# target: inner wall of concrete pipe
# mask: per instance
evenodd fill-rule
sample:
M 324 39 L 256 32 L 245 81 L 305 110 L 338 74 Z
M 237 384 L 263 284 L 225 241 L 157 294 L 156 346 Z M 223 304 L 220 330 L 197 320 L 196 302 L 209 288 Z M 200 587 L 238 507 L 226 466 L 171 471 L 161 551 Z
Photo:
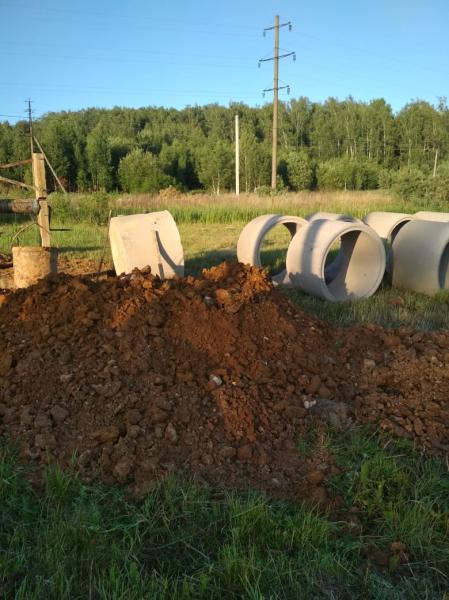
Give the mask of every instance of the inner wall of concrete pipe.
M 449 289 L 449 242 L 445 247 L 442 253 L 439 265 L 438 272 L 438 277 L 440 289 Z
M 248 223 L 243 229 L 240 234 L 237 245 L 237 261 L 254 266 L 263 267 L 261 252 L 263 242 L 268 233 L 278 226 L 283 225 L 289 232 L 292 238 L 300 228 L 307 225 L 307 221 L 301 217 L 293 216 L 285 216 L 277 214 L 259 216 Z M 272 275 L 272 280 L 275 285 L 290 285 L 290 281 L 286 269 L 284 268 Z
M 331 301 L 342 301 L 371 296 L 378 288 L 383 278 L 386 262 L 384 245 L 378 235 L 366 226 L 342 222 L 317 221 L 297 233 L 291 242 L 287 256 L 287 268 L 292 284 L 306 292 Z M 325 273 L 325 264 L 329 251 L 339 238 L 341 245 L 336 272 L 331 281 L 327 280 Z
M 337 301 L 345 300 L 351 298 L 359 298 L 371 296 L 377 289 L 379 285 L 379 275 L 381 279 L 384 271 L 377 242 L 370 236 L 360 231 L 349 231 L 340 237 L 341 247 L 339 267 L 334 277 L 327 285 L 329 291 Z M 380 264 L 375 264 L 377 254 Z
M 340 249 L 340 245 L 339 241 L 336 241 L 333 246 L 332 251 L 327 258 L 325 268 L 325 278 L 327 283 L 330 283 L 335 277 L 338 272 L 339 266 L 339 261 L 341 260 Z M 362 221 L 356 217 L 339 213 L 324 212 L 320 211 L 321 212 L 311 213 L 306 217 L 307 221 L 311 223 L 318 220 L 341 221 L 352 223 L 362 223 Z

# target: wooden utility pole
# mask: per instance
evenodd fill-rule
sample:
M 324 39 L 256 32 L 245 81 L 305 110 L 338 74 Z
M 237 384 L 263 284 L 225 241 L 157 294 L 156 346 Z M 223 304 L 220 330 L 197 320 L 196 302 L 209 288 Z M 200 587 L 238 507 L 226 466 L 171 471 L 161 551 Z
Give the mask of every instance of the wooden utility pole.
M 240 167 L 239 150 L 239 116 L 237 113 L 235 116 L 235 187 L 236 195 L 239 196 L 240 190 L 240 172 L 239 165 Z
M 32 166 L 33 182 L 35 189 L 35 196 L 40 208 L 37 218 L 37 222 L 39 226 L 41 239 L 41 243 L 43 247 L 50 247 L 51 243 L 50 236 L 50 222 L 49 209 L 47 201 L 47 193 L 44 155 L 41 153 L 32 153 Z
M 274 61 L 274 75 L 273 88 L 264 89 L 263 92 L 273 91 L 273 114 L 272 137 L 272 162 L 271 185 L 272 189 L 276 189 L 277 185 L 277 149 L 278 127 L 278 94 L 279 90 L 286 89 L 288 94 L 291 88 L 287 85 L 283 86 L 279 86 L 279 59 L 291 56 L 296 60 L 296 52 L 287 52 L 281 55 L 279 53 L 279 31 L 281 27 L 288 26 L 290 32 L 292 27 L 291 22 L 279 24 L 279 16 L 275 15 L 275 23 L 273 27 L 264 28 L 264 36 L 267 31 L 274 30 L 275 35 L 274 50 L 274 56 L 270 58 L 259 59 L 259 67 L 262 62 Z
M 28 113 L 29 127 L 30 143 L 31 153 L 32 155 L 34 151 L 33 138 L 33 131 L 32 116 L 31 101 L 29 98 L 27 101 L 28 106 L 27 111 Z
M 438 160 L 439 148 L 436 148 L 434 160 L 433 174 L 433 178 L 437 177 L 436 176 L 437 166 Z
M 276 14 L 275 21 L 275 35 L 274 58 L 274 74 L 273 97 L 273 123 L 272 130 L 273 128 L 272 137 L 272 164 L 271 185 L 272 189 L 276 189 L 277 185 L 277 144 L 278 122 L 278 91 L 279 57 L 279 16 Z

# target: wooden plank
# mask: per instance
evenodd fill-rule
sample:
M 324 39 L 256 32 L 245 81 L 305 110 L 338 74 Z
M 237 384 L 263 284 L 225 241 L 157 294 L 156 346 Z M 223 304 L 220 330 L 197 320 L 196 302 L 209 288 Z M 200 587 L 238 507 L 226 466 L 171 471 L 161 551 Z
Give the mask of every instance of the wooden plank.
M 31 164 L 32 160 L 31 158 L 29 159 L 27 159 L 10 163 L 0 165 L 0 169 L 6 169 L 20 166 L 28 164 Z
M 39 210 L 39 203 L 35 200 L 27 200 L 5 199 L 0 199 L 0 214 L 38 214 Z
M 45 199 L 47 196 L 47 192 L 44 155 L 41 153 L 33 153 L 32 157 L 32 161 L 33 183 L 35 187 L 36 193 L 36 199 Z
M 3 182 L 12 185 L 17 185 L 17 186 L 32 190 L 36 190 L 35 186 L 27 184 L 1 176 L 0 177 L 0 182 Z

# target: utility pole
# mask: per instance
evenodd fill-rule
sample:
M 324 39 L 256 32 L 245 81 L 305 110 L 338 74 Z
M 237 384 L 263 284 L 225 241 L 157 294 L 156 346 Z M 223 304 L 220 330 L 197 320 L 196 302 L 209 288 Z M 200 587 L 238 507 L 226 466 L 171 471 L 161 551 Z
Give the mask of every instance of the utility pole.
M 240 190 L 240 185 L 239 152 L 239 116 L 237 113 L 235 116 L 235 186 L 236 196 L 239 196 Z
M 273 94 L 273 114 L 272 137 L 272 164 L 271 185 L 272 189 L 276 189 L 277 185 L 277 146 L 278 124 L 278 94 L 279 64 L 279 16 L 275 15 L 275 35 L 274 58 L 274 71 Z
M 439 149 L 437 146 L 435 153 L 434 163 L 433 172 L 433 178 L 437 177 L 436 176 L 437 167 L 438 159 Z
M 27 110 L 29 123 L 29 131 L 30 139 L 31 155 L 32 155 L 34 151 L 33 138 L 33 130 L 32 117 L 31 100 L 29 99 L 26 101 L 28 106 Z
M 288 27 L 291 32 L 292 26 L 290 21 L 285 23 L 279 24 L 279 15 L 275 15 L 275 23 L 273 27 L 264 28 L 263 35 L 265 36 L 267 31 L 274 30 L 275 34 L 274 52 L 274 56 L 270 58 L 259 59 L 259 68 L 262 62 L 274 61 L 274 73 L 273 88 L 264 89 L 263 92 L 273 91 L 273 114 L 272 137 L 272 164 L 271 185 L 272 189 L 276 189 L 277 185 L 277 149 L 278 127 L 278 94 L 279 90 L 286 89 L 290 94 L 290 85 L 279 86 L 279 59 L 291 56 L 296 60 L 296 52 L 287 52 L 281 55 L 279 53 L 279 31 L 281 27 Z

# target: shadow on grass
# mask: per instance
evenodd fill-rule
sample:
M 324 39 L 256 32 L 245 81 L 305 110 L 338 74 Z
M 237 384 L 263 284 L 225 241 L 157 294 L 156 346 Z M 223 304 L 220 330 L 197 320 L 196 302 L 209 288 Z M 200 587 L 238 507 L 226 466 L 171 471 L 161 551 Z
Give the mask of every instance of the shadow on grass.
M 102 246 L 62 246 L 58 248 L 60 254 L 69 253 L 87 253 L 97 251 L 102 249 Z
M 185 264 L 186 274 L 193 275 L 199 275 L 204 268 L 210 268 L 217 265 L 226 260 L 235 260 L 237 259 L 235 250 L 226 248 L 202 253 L 186 259 Z M 261 251 L 261 260 L 263 267 L 267 269 L 270 275 L 278 272 L 285 268 L 285 261 L 286 249 L 271 249 Z
M 190 275 L 199 276 L 203 269 L 208 269 L 217 265 L 226 260 L 236 260 L 236 255 L 234 250 L 228 249 L 220 249 L 212 251 L 194 255 L 195 256 L 186 258 L 185 263 L 185 269 L 186 275 Z

